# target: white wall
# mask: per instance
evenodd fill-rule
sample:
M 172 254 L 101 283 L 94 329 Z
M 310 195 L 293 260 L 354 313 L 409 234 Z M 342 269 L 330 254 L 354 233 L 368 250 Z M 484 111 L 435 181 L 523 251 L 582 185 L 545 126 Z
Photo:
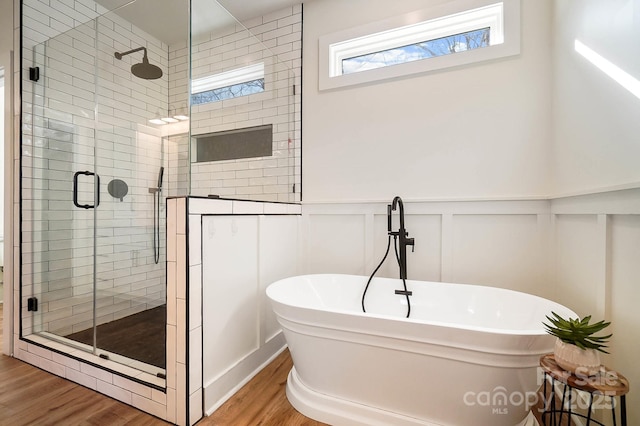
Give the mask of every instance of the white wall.
M 406 0 L 391 2 L 383 0 L 313 0 L 305 3 L 303 50 L 304 77 L 303 82 L 303 199 L 307 202 L 377 200 L 390 200 L 397 192 L 407 199 L 525 197 L 545 195 L 549 192 L 547 165 L 550 146 L 550 1 L 522 0 L 522 44 L 519 56 L 406 78 L 323 92 L 318 92 L 318 38 L 325 34 L 426 8 L 442 1 Z
M 285 340 L 266 295 L 266 287 L 277 280 L 298 274 L 298 241 L 299 215 L 258 215 L 224 216 L 202 216 L 202 266 L 203 346 L 202 378 L 205 412 L 209 414 L 221 405 L 284 347 Z M 276 205 L 270 207 L 283 208 L 287 212 L 287 205 Z
M 602 1 L 594 0 L 555 0 L 553 4 L 553 48 L 553 89 L 554 143 L 552 156 L 555 194 L 572 194 L 614 187 L 637 186 L 640 182 L 640 171 L 637 160 L 640 156 L 640 144 L 637 139 L 640 132 L 640 99 L 597 68 L 574 50 L 574 43 L 577 39 L 636 79 L 640 79 L 640 47 L 637 42 L 640 37 L 640 5 L 637 1 L 621 0 Z

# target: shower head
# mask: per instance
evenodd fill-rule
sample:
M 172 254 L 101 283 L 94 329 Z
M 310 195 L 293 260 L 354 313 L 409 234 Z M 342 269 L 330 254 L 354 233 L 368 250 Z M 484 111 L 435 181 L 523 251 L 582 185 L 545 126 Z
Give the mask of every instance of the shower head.
M 147 49 L 144 47 L 140 47 L 126 52 L 118 53 L 120 52 L 115 52 L 114 56 L 119 60 L 121 60 L 123 56 L 142 50 L 144 51 L 143 59 L 142 63 L 138 63 L 131 66 L 131 70 L 132 74 L 139 78 L 151 80 L 161 78 L 163 74 L 162 70 L 157 66 L 149 63 L 147 55 Z
M 162 77 L 163 73 L 161 69 L 157 66 L 149 63 L 146 53 L 143 58 L 143 62 L 132 65 L 131 72 L 136 76 L 140 78 L 147 79 L 157 79 Z

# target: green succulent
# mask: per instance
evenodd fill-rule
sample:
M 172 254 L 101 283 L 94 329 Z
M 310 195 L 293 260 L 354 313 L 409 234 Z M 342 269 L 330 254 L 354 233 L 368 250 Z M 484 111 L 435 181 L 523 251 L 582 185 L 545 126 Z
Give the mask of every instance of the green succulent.
M 594 336 L 594 334 L 599 332 L 611 324 L 610 322 L 600 321 L 590 325 L 591 315 L 585 317 L 581 320 L 578 318 L 573 319 L 569 318 L 568 320 L 563 318 L 554 312 L 552 312 L 553 318 L 546 316 L 552 325 L 549 325 L 543 322 L 547 333 L 556 337 L 566 343 L 574 345 L 582 349 L 595 349 L 604 353 L 609 353 L 602 348 L 606 348 L 605 344 L 612 335 L 600 336 Z

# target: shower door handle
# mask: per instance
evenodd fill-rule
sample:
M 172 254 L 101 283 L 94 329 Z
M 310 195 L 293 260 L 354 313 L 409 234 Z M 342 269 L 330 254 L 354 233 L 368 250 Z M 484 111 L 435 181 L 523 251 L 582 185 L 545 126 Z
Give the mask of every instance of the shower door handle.
M 99 175 L 93 172 L 87 171 L 79 171 L 74 174 L 73 181 L 73 202 L 76 207 L 81 208 L 87 209 L 94 208 L 98 206 L 100 201 L 100 193 L 99 189 L 100 185 L 100 180 Z M 95 190 L 95 197 L 94 195 L 95 205 L 85 204 L 78 204 L 78 176 L 80 175 L 95 176 L 96 181 Z

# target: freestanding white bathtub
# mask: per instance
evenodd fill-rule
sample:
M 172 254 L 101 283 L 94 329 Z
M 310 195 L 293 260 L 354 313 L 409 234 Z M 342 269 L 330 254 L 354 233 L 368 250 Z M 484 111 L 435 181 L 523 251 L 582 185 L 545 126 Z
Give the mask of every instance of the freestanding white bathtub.
M 551 311 L 574 317 L 578 315 L 563 306 L 537 296 L 491 287 L 406 280 L 411 292 L 411 317 L 406 319 L 406 298 L 393 292 L 403 286 L 399 279 L 374 278 L 367 293 L 366 302 L 367 314 L 361 311 L 361 296 L 368 277 L 345 275 L 308 275 L 284 279 L 269 285 L 267 294 L 284 332 L 294 364 L 287 381 L 287 398 L 297 410 L 311 418 L 334 425 L 402 425 L 513 426 L 524 421 L 537 397 L 536 392 L 540 384 L 537 375 L 540 355 L 553 351 L 554 339 L 545 333 L 541 323 Z

